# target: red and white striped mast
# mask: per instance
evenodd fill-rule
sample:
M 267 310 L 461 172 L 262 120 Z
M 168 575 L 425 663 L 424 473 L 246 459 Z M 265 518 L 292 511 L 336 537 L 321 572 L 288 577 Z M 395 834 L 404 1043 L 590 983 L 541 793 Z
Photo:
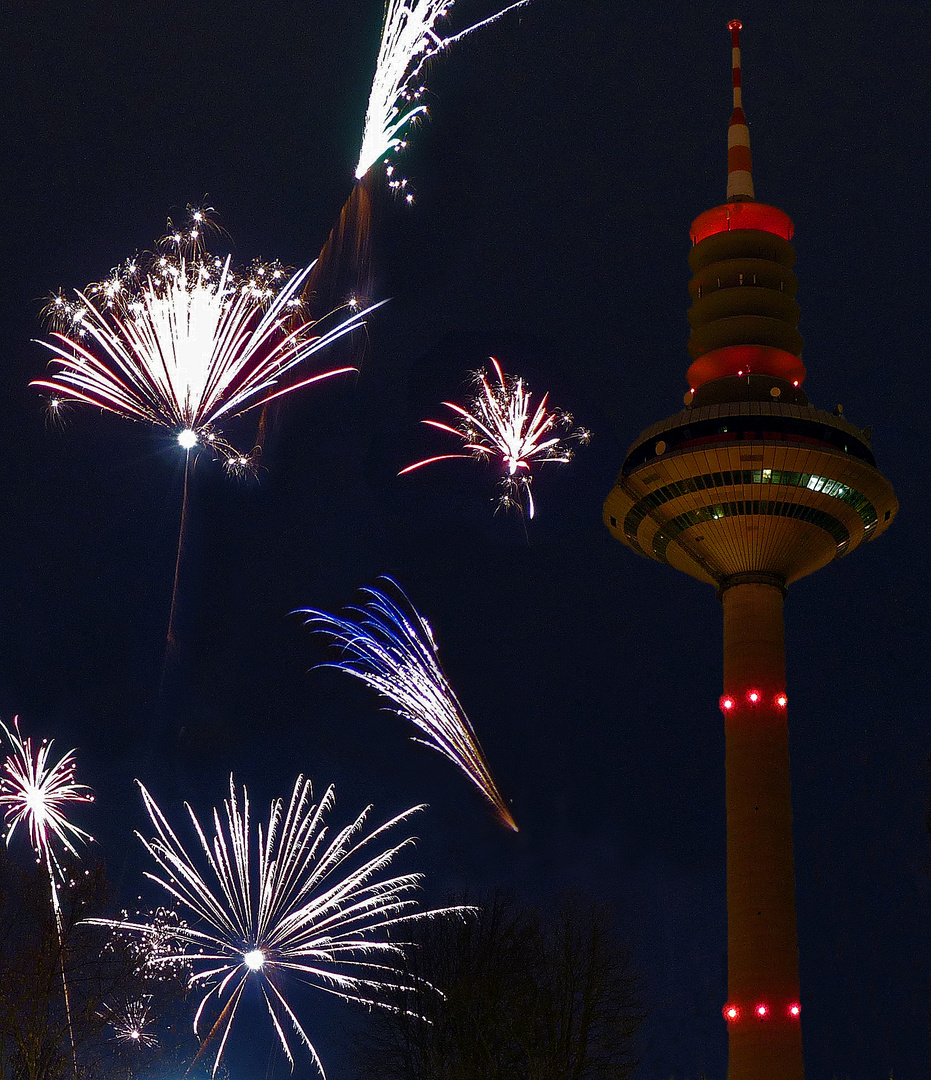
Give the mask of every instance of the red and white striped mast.
M 749 130 L 742 106 L 741 91 L 740 31 L 742 27 L 740 20 L 732 20 L 727 26 L 731 32 L 732 48 L 733 109 L 730 119 L 728 133 L 728 170 L 727 201 L 754 200 Z

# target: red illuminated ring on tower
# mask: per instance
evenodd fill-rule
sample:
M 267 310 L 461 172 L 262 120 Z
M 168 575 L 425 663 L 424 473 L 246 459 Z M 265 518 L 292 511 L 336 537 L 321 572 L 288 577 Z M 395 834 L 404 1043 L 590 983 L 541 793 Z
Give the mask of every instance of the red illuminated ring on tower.
M 727 714 L 735 708 L 736 703 L 734 697 L 729 694 L 723 694 L 719 700 L 719 707 L 723 713 Z
M 769 1016 L 770 1012 L 769 1006 L 761 1002 L 754 1007 L 754 1012 L 758 1019 L 764 1020 Z
M 728 1003 L 723 1008 L 722 1012 L 726 1021 L 730 1023 L 739 1020 L 740 1016 L 740 1007 L 732 1003 Z

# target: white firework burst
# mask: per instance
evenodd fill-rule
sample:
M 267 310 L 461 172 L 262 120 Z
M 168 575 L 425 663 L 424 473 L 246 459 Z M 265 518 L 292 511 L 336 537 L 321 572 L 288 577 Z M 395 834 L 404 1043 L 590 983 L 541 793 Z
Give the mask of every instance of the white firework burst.
M 128 1001 L 117 1006 L 104 1005 L 101 1014 L 113 1031 L 113 1037 L 115 1041 L 131 1046 L 150 1048 L 158 1045 L 158 1038 L 150 1029 L 152 1022 L 150 998 L 146 997 L 136 1000 Z
M 305 387 L 356 369 L 339 367 L 287 382 L 290 372 L 341 337 L 359 327 L 378 303 L 330 323 L 303 318 L 301 294 L 312 266 L 292 274 L 277 263 L 255 263 L 238 270 L 230 259 L 211 255 L 201 247 L 203 222 L 196 222 L 188 232 L 171 234 L 154 255 L 127 260 L 104 281 L 77 291 L 73 300 L 58 292 L 45 307 L 54 340 L 39 342 L 53 354 L 53 376 L 29 384 L 50 392 L 49 411 L 54 415 L 69 403 L 89 404 L 130 419 L 168 428 L 187 452 L 200 445 L 221 455 L 232 471 L 251 471 L 252 458 L 235 450 L 222 436 L 219 424 Z
M 88 922 L 149 937 L 156 933 L 173 941 L 174 951 L 153 957 L 152 964 L 188 961 L 194 969 L 189 983 L 203 992 L 194 1017 L 194 1031 L 200 1038 L 211 1015 L 198 1057 L 215 1044 L 212 1071 L 215 1076 L 247 986 L 259 989 L 278 1040 L 294 1069 L 293 1040 L 303 1044 L 322 1077 L 324 1066 L 303 1024 L 287 999 L 288 982 L 295 980 L 346 1000 L 398 1010 L 397 995 L 423 988 L 403 973 L 404 942 L 393 937 L 398 928 L 417 920 L 467 910 L 459 907 L 423 911 L 414 896 L 423 875 L 384 876 L 383 872 L 412 839 L 404 839 L 384 848 L 381 837 L 423 807 L 415 807 L 366 832 L 370 807 L 331 837 L 325 820 L 336 802 L 332 785 L 315 804 L 309 779 L 296 780 L 286 810 L 281 799 L 272 801 L 267 824 L 252 830 L 247 789 L 238 790 L 231 776 L 229 798 L 212 815 L 212 835 L 188 805 L 187 809 L 198 845 L 189 853 L 145 787 L 139 785 L 156 836 L 141 841 L 158 868 L 146 876 L 164 889 L 191 918 L 191 924 L 153 926 L 143 921 L 93 919 Z

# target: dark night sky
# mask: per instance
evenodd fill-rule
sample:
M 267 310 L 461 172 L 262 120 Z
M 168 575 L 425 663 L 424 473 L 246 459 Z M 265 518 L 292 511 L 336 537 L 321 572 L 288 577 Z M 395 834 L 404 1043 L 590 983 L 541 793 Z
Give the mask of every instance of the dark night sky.
M 220 798 L 231 767 L 261 801 L 288 790 L 298 769 L 338 787 L 344 817 L 372 799 L 384 816 L 426 800 L 417 862 L 430 872 L 429 897 L 502 885 L 537 899 L 575 888 L 615 901 L 620 929 L 633 943 L 652 1014 L 641 1041 L 643 1080 L 721 1080 L 726 1063 L 723 749 L 719 605 L 710 589 L 620 547 L 600 525 L 601 504 L 637 432 L 678 409 L 685 389 L 688 223 L 724 198 L 730 17 L 744 19 L 743 64 L 758 196 L 794 217 L 809 396 L 874 429 L 874 450 L 902 505 L 888 536 L 792 588 L 786 605 L 805 1053 L 812 1080 L 908 1080 L 928 1074 L 931 850 L 923 821 L 929 792 L 927 482 L 924 453 L 929 215 L 927 132 L 931 9 L 927 3 L 800 2 L 614 4 L 599 0 L 542 0 L 459 46 L 430 73 L 432 119 L 417 132 L 404 163 L 419 196 L 413 210 L 381 199 L 373 226 L 377 296 L 393 299 L 371 319 L 360 379 L 295 398 L 282 409 L 259 482 L 234 484 L 205 459 L 196 468 L 184 579 L 184 656 L 172 695 L 158 696 L 182 475 L 178 449 L 164 434 L 76 408 L 64 431 L 49 430 L 29 379 L 41 373 L 39 300 L 55 286 L 82 286 L 161 233 L 165 216 L 208 194 L 244 261 L 259 254 L 302 265 L 314 258 L 349 191 L 377 39 L 381 0 L 12 3 L 2 46 L 2 474 L 6 505 L 0 528 L 0 714 L 79 748 L 81 775 L 99 794 L 87 823 L 125 897 L 139 887 L 142 863 L 129 833 L 144 822 L 131 779 L 144 778 L 170 815 L 186 796 L 203 811 Z M 500 828 L 470 786 L 345 676 L 307 670 L 324 656 L 288 611 L 308 604 L 335 611 L 384 571 L 395 575 L 434 625 L 448 670 L 523 830 L 516 838 Z M 570 467 L 538 475 L 539 515 L 526 546 L 518 523 L 491 512 L 492 477 L 466 462 L 395 479 L 396 469 L 436 444 L 416 427 L 491 352 L 572 411 L 596 436 Z M 318 1043 L 332 1080 L 350 1080 L 346 1035 L 326 1018 Z M 457 26 L 492 11 L 490 0 L 459 0 Z M 232 1080 L 250 1074 L 234 1048 Z M 253 429 L 247 420 L 229 434 L 247 443 Z

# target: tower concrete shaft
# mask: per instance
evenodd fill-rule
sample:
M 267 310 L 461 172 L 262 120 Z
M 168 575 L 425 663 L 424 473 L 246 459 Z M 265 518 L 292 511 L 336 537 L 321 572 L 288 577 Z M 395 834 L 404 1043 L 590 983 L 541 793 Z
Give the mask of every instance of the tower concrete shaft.
M 724 620 L 724 692 L 720 701 L 726 736 L 728 999 L 723 1011 L 730 1037 L 729 1080 L 803 1080 L 803 1067 L 782 601 L 787 586 L 881 535 L 893 520 L 898 506 L 892 487 L 877 469 L 867 433 L 845 420 L 839 407 L 832 414 L 811 407 L 801 386 L 805 379 L 794 272 L 793 224 L 782 210 L 755 201 L 747 124 L 741 101 L 739 22 L 731 22 L 734 105 L 729 127 L 727 202 L 701 213 L 692 224 L 688 390 L 684 410 L 644 431 L 633 444 L 604 507 L 604 522 L 613 535 L 631 549 L 715 586 L 722 601 Z
M 728 1008 L 739 1012 L 729 1024 L 731 1053 L 728 1080 L 801 1080 L 804 1074 L 800 1022 L 799 968 L 796 918 L 783 617 L 783 587 L 778 579 L 749 575 L 728 585 L 721 595 L 724 619 L 724 693 L 721 707 L 725 715 L 726 765 L 728 953 Z

